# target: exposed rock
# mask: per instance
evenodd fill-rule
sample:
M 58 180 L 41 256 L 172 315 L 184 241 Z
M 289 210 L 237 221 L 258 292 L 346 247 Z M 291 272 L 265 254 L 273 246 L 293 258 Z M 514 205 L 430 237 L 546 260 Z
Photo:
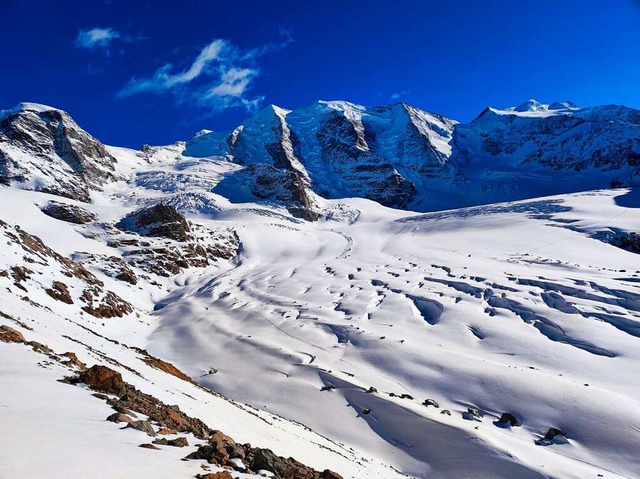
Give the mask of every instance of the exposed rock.
M 544 439 L 552 441 L 553 440 L 557 437 L 566 437 L 566 435 L 563 431 L 559 429 L 554 427 L 550 427 L 546 433 L 544 437 Z
M 122 413 L 116 412 L 107 417 L 106 420 L 111 422 L 118 423 L 124 422 L 125 423 L 129 424 L 133 422 L 133 419 L 127 415 Z
M 176 210 L 175 207 L 161 203 L 138 210 L 131 213 L 121 220 L 116 226 L 124 231 L 132 232 L 136 232 L 144 236 L 159 237 L 167 238 L 182 242 L 188 241 L 189 237 L 190 227 L 185 217 Z
M 327 469 L 325 469 L 320 475 L 320 479 L 343 479 L 342 476 L 335 472 Z
M 640 254 L 640 234 L 632 232 L 630 233 L 623 233 L 616 237 L 612 242 L 612 244 L 628 251 Z
M 300 463 L 292 458 L 285 459 L 277 456 L 270 450 L 255 448 L 248 444 L 239 445 L 232 438 L 219 431 L 212 430 L 198 419 L 189 417 L 176 407 L 169 406 L 154 397 L 139 391 L 130 384 L 123 383 L 120 374 L 103 366 L 95 366 L 65 381 L 73 384 L 84 383 L 93 389 L 118 395 L 118 398 L 106 398 L 106 402 L 123 415 L 129 410 L 145 415 L 150 419 L 137 421 L 125 420 L 128 426 L 142 431 L 155 437 L 156 433 L 150 421 L 156 422 L 166 433 L 190 433 L 200 439 L 208 439 L 208 443 L 195 450 L 184 459 L 203 459 L 213 464 L 233 468 L 238 466 L 230 459 L 242 459 L 253 470 L 263 469 L 274 472 L 283 479 L 342 479 L 339 475 L 328 470 L 321 473 Z M 155 444 L 182 447 L 189 445 L 185 437 L 171 439 L 162 438 L 154 440 Z M 123 419 L 117 413 L 109 416 L 108 420 Z
M 504 412 L 500 417 L 497 422 L 501 424 L 508 425 L 515 427 L 521 426 L 522 425 L 521 421 L 517 418 L 511 413 L 507 412 Z
M 133 421 L 128 423 L 127 427 L 129 427 L 146 433 L 151 436 L 156 436 L 157 434 L 155 430 L 150 422 L 146 420 L 139 420 Z
M 93 306 L 93 296 L 89 290 L 85 290 L 80 298 L 90 304 L 81 308 L 82 310 L 98 318 L 106 318 L 121 317 L 132 312 L 133 308 L 130 303 L 127 302 L 111 291 L 107 291 L 101 301 L 97 305 Z
M 34 341 L 29 341 L 25 343 L 30 346 L 31 346 L 34 351 L 37 352 L 50 356 L 54 354 L 54 351 L 49 347 L 41 343 Z
M 51 288 L 46 289 L 45 291 L 48 295 L 57 300 L 69 304 L 73 304 L 73 300 L 70 294 L 67 286 L 63 283 L 59 281 L 54 281 Z
M 159 450 L 159 448 L 152 444 L 146 443 L 142 444 L 140 444 L 139 447 L 147 449 L 155 450 Z
M 250 465 L 250 468 L 255 471 L 266 470 L 278 475 L 283 475 L 287 468 L 287 466 L 284 460 L 280 458 L 269 449 L 257 449 L 253 455 L 253 459 Z
M 451 416 L 451 412 L 447 409 L 443 409 L 440 413 L 446 415 Z
M 155 357 L 151 356 L 146 350 L 140 350 L 141 353 L 145 355 L 144 362 L 150 366 L 163 371 L 178 378 L 190 383 L 194 384 L 194 381 L 187 375 L 172 364 Z
M 67 222 L 77 224 L 84 224 L 96 221 L 98 218 L 95 214 L 81 207 L 75 205 L 57 202 L 55 201 L 50 201 L 40 209 L 41 211 L 47 215 L 56 219 Z
M 24 343 L 25 339 L 23 335 L 18 331 L 8 326 L 4 325 L 0 325 L 0 341 L 7 343 Z
M 214 473 L 200 474 L 196 475 L 196 479 L 233 479 L 233 476 L 227 471 L 222 471 Z
M 484 417 L 484 414 L 481 410 L 476 407 L 469 407 L 467 410 L 466 414 L 467 414 L 473 418 L 475 418 L 480 419 L 480 418 Z
M 432 406 L 436 408 L 439 408 L 439 404 L 433 399 L 425 399 L 422 404 L 426 406 Z
M 127 392 L 128 388 L 120 373 L 102 365 L 95 365 L 90 368 L 78 374 L 75 378 L 71 378 L 70 381 L 72 384 L 83 383 L 94 390 L 118 396 L 122 396 Z
M 99 189 L 104 182 L 115 178 L 113 173 L 115 160 L 101 143 L 78 126 L 66 112 L 41 105 L 22 103 L 0 121 L 0 183 L 7 184 L 17 183 L 22 187 L 78 200 L 84 202 L 90 202 L 90 189 Z
M 153 444 L 170 446 L 175 447 L 185 447 L 190 446 L 186 437 L 179 437 L 174 439 L 169 440 L 165 438 L 161 438 L 153 441 Z
M 78 358 L 75 353 L 71 352 L 67 352 L 62 355 L 62 356 L 68 359 L 62 363 L 68 366 L 74 366 L 82 370 L 86 369 L 86 364 L 81 361 Z

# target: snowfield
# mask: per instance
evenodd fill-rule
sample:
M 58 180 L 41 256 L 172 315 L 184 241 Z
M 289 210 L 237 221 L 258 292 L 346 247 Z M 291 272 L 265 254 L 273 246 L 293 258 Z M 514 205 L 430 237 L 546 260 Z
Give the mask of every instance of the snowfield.
M 38 192 L 0 186 L 0 219 L 8 225 L 0 230 L 0 322 L 61 354 L 72 350 L 86 365 L 103 364 L 120 372 L 127 382 L 242 442 L 271 449 L 322 471 L 328 468 L 347 478 L 509 479 L 640 478 L 640 256 L 608 243 L 619 233 L 640 231 L 640 200 L 637 189 L 600 190 L 428 213 L 395 210 L 363 198 L 314 199 L 323 218 L 313 223 L 292 217 L 284 207 L 272 202 L 248 202 L 242 191 L 221 193 L 215 187 L 241 167 L 220 157 L 183 157 L 184 143 L 145 152 L 107 147 L 117 161 L 114 180 L 91 192 L 91 204 Z M 201 441 L 189 435 L 190 450 L 166 447 L 156 451 L 136 447 L 150 440 L 144 433 L 103 420 L 113 411 L 87 389 L 57 382 L 74 371 L 23 345 L 0 343 L 0 478 L 7 479 L 37 477 L 195 477 L 204 461 L 179 461 Z M 130 265 L 138 280 L 134 285 L 105 274 L 108 256 L 128 260 L 131 251 L 114 225 L 132 210 L 163 202 L 176 207 L 193 225 L 192 231 L 235 232 L 240 242 L 237 256 L 164 276 Z M 16 235 L 17 228 L 38 237 L 58 254 L 79 261 L 103 283 L 101 294 L 111 291 L 133 309 L 122 317 L 100 318 L 83 312 L 80 297 L 86 279 L 66 276 L 58 260 L 33 254 L 4 232 Z M 73 224 L 46 216 L 40 209 L 50 200 L 80 206 L 98 217 L 93 223 Z M 157 369 L 144 362 L 140 350 L 172 363 L 210 391 Z M 45 291 L 55 280 L 67 284 L 72 304 L 57 300 Z M 11 268 L 28 267 L 27 278 L 18 282 Z M 522 422 L 518 427 L 498 420 L 506 412 Z M 140 237 L 151 249 L 161 247 L 160 239 Z M 545 441 L 549 428 L 557 428 L 565 434 Z M 255 477 L 234 471 L 232 477 Z

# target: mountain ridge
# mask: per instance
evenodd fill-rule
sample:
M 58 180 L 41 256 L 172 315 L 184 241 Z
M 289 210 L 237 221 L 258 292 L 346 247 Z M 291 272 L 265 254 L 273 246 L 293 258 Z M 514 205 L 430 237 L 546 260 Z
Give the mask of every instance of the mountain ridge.
M 232 172 L 221 187 L 232 202 L 250 199 L 280 204 L 296 216 L 310 220 L 318 219 L 318 198 L 366 197 L 389 207 L 425 212 L 616 186 L 634 186 L 640 177 L 640 111 L 625 106 L 607 105 L 581 108 L 568 101 L 545 104 L 533 99 L 520 105 L 503 109 L 488 107 L 468 124 L 400 102 L 384 106 L 366 107 L 345 101 L 318 101 L 297 110 L 288 110 L 275 105 L 266 106 L 231 131 L 200 130 L 185 142 L 181 153 L 190 158 L 216 158 L 238 164 L 242 169 Z M 80 128 L 65 111 L 34 103 L 23 103 L 0 114 L 0 179 L 6 183 L 17 182 L 28 188 L 71 196 L 90 202 L 90 191 L 113 179 L 114 158 L 101 142 Z M 29 161 L 29 155 L 47 159 L 47 167 Z M 231 185 L 239 191 L 236 196 L 224 185 Z

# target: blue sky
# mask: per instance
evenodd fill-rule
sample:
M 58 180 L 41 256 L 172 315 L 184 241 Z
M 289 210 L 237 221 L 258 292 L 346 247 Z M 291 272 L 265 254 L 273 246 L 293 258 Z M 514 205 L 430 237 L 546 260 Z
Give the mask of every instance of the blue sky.
M 189 137 L 200 128 L 227 129 L 235 126 L 255 109 L 271 103 L 290 109 L 304 106 L 318 99 L 341 99 L 372 106 L 401 101 L 463 121 L 470 121 L 486 106 L 507 107 L 532 97 L 543 101 L 570 100 L 580 105 L 617 103 L 640 108 L 640 0 L 433 0 L 355 1 L 351 0 L 195 1 L 56 1 L 0 0 L 0 33 L 3 45 L 0 72 L 0 109 L 9 108 L 21 101 L 35 101 L 65 109 L 86 129 L 106 143 L 136 147 L 144 143 L 162 144 Z

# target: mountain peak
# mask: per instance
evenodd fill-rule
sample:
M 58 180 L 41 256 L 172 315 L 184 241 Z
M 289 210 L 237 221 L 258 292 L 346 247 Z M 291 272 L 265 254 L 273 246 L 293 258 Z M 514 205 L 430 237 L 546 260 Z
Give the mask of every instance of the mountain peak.
M 515 107 L 510 108 L 514 111 L 521 112 L 530 112 L 545 111 L 549 109 L 549 105 L 542 103 L 535 99 L 530 99 L 525 102 Z
M 38 103 L 28 102 L 22 102 L 12 108 L 4 110 L 0 110 L 0 119 L 3 119 L 11 115 L 23 112 L 29 111 L 39 113 L 50 111 L 55 111 L 62 112 L 62 110 L 46 105 Z

